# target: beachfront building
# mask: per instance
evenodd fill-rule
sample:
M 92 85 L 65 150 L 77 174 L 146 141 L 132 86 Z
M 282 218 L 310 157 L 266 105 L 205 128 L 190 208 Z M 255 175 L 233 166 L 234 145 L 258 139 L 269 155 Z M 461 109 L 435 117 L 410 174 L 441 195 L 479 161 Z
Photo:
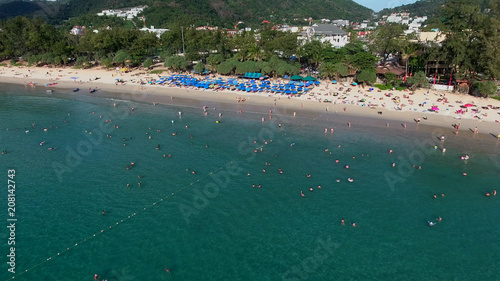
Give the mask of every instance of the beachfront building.
M 314 24 L 314 25 L 306 27 L 303 31 L 299 33 L 298 40 L 299 44 L 304 44 L 313 40 L 324 42 L 329 42 L 333 47 L 340 48 L 345 46 L 349 41 L 348 33 L 341 29 L 335 25 L 331 24 Z

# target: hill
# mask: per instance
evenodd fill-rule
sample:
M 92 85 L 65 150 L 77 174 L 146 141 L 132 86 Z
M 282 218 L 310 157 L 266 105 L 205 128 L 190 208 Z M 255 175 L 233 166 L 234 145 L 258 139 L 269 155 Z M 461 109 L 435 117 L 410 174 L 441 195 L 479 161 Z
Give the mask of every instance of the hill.
M 389 9 L 385 9 L 381 10 L 378 14 L 380 16 L 389 15 L 392 13 L 409 12 L 413 16 L 423 16 L 434 17 L 438 16 L 441 8 L 446 2 L 446 0 L 420 0 L 412 4 L 403 5 Z M 473 2 L 480 3 L 484 7 L 490 0 L 470 0 Z
M 311 0 L 307 1 L 297 0 L 276 0 L 270 5 L 268 0 L 211 0 L 207 1 L 191 0 L 186 0 L 182 1 L 166 1 L 156 2 L 145 11 L 145 16 L 155 24 L 163 22 L 171 22 L 174 18 L 182 19 L 180 18 L 192 19 L 193 24 L 202 24 L 219 25 L 229 27 L 240 21 L 250 24 L 255 24 L 260 23 L 264 20 L 268 20 L 272 23 L 289 23 L 297 19 L 309 18 L 318 19 L 324 18 L 329 19 L 348 19 L 352 21 L 357 21 L 371 18 L 372 11 L 350 0 Z
M 18 16 L 25 16 L 29 17 L 36 18 L 40 17 L 50 21 L 58 16 L 65 4 L 58 2 L 49 2 L 41 1 L 37 2 L 31 1 L 30 2 L 24 1 L 3 1 L 0 5 L 0 19 L 4 19 L 11 18 Z
M 373 11 L 350 0 L 276 0 L 271 3 L 267 0 L 123 0 L 88 0 L 84 1 L 74 0 L 60 2 L 31 2 L 17 1 L 0 5 L 0 19 L 22 15 L 30 17 L 39 16 L 52 19 L 52 21 L 61 21 L 70 17 L 76 17 L 90 13 L 94 14 L 104 9 L 113 9 L 143 5 L 150 7 L 144 11 L 148 25 L 167 26 L 174 24 L 215 25 L 230 27 L 240 20 L 250 25 L 254 25 L 266 20 L 272 23 L 289 23 L 296 19 L 310 18 L 317 19 L 347 19 L 353 21 L 357 21 L 371 18 Z

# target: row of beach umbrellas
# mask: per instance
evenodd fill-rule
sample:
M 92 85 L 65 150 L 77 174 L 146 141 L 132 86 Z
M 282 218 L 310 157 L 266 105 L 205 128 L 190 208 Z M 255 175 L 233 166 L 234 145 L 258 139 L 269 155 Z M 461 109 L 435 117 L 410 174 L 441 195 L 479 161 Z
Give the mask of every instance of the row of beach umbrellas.
M 287 83 L 272 83 L 267 80 L 247 80 L 243 82 L 238 80 L 239 79 L 231 78 L 225 80 L 221 78 L 215 79 L 210 79 L 210 77 L 206 77 L 202 79 L 195 78 L 189 75 L 173 75 L 169 76 L 164 76 L 154 82 L 157 84 L 163 84 L 167 83 L 176 85 L 177 86 L 191 86 L 199 88 L 209 89 L 216 88 L 233 89 L 250 92 L 266 91 L 279 93 L 292 94 L 298 94 L 309 91 L 309 87 L 319 84 L 319 81 L 306 81 L 308 82 L 290 81 Z M 150 81 L 151 85 L 154 81 Z

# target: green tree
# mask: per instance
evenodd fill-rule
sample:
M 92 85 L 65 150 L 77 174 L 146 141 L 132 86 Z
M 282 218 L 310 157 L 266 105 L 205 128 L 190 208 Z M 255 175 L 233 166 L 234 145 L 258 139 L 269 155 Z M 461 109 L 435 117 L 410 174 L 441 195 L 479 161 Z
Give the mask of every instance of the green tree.
M 396 75 L 394 73 L 390 72 L 386 72 L 384 75 L 386 79 L 386 85 L 392 85 L 392 84 L 394 81 L 396 77 Z
M 172 57 L 168 57 L 165 61 L 164 66 L 173 69 L 174 71 L 183 70 L 187 70 L 188 64 L 187 60 L 183 57 L 177 56 L 170 56 Z
M 346 58 L 346 62 L 347 62 L 351 69 L 357 71 L 365 69 L 374 70 L 375 65 L 377 61 L 377 58 L 373 55 L 367 52 L 363 51 L 355 54 Z
M 442 45 L 442 50 L 446 57 L 446 61 L 450 63 L 452 67 L 452 71 L 457 73 L 461 77 L 469 78 L 472 71 L 481 71 L 481 66 L 485 61 L 480 59 L 480 53 L 485 50 L 485 37 L 484 29 L 487 25 L 488 20 L 486 16 L 481 13 L 479 5 L 469 0 L 448 0 L 442 10 L 443 21 L 447 29 L 446 38 Z
M 131 55 L 127 52 L 129 51 L 123 50 L 119 50 L 115 55 L 113 58 L 113 62 L 122 65 L 120 66 L 124 66 L 125 65 L 127 61 L 131 60 Z
M 154 63 L 152 59 L 150 58 L 146 59 L 143 63 L 143 67 L 149 69 L 153 64 L 154 66 Z
M 403 36 L 404 26 L 397 24 L 387 24 L 380 27 L 370 36 L 372 41 L 370 45 L 370 49 L 374 52 L 378 54 L 382 59 L 382 64 L 385 64 L 387 57 L 387 55 L 391 53 L 395 54 L 400 51 L 403 44 L 404 44 Z
M 205 70 L 205 66 L 204 64 L 200 62 L 201 63 L 197 63 L 194 67 L 195 74 L 196 73 L 200 74 Z
M 423 71 L 420 71 L 414 74 L 414 75 L 407 78 L 406 85 L 413 89 L 417 88 L 418 87 L 428 87 L 429 85 L 429 83 L 425 74 Z
M 211 54 L 206 60 L 207 64 L 209 65 L 212 70 L 215 70 L 219 64 L 223 62 L 224 60 L 224 59 L 223 55 L 219 54 Z
M 376 81 L 376 74 L 374 70 L 360 70 L 362 71 L 358 73 L 357 76 L 356 80 L 360 83 L 373 85 Z
M 473 84 L 475 90 L 480 96 L 485 97 L 489 97 L 495 95 L 496 95 L 498 88 L 496 84 L 492 81 L 478 81 Z
M 232 73 L 235 68 L 235 62 L 233 61 L 224 61 L 217 66 L 217 71 L 219 74 L 226 75 Z

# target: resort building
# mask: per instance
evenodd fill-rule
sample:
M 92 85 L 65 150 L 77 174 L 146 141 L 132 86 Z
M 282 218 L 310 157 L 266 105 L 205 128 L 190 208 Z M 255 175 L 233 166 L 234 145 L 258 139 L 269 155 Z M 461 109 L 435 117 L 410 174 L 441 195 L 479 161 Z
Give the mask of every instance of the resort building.
M 299 33 L 298 40 L 299 44 L 304 44 L 313 40 L 317 40 L 323 42 L 329 42 L 333 47 L 340 48 L 344 46 L 349 43 L 348 33 L 344 31 L 335 25 L 331 24 L 314 24 L 314 25 L 306 27 L 303 31 Z

